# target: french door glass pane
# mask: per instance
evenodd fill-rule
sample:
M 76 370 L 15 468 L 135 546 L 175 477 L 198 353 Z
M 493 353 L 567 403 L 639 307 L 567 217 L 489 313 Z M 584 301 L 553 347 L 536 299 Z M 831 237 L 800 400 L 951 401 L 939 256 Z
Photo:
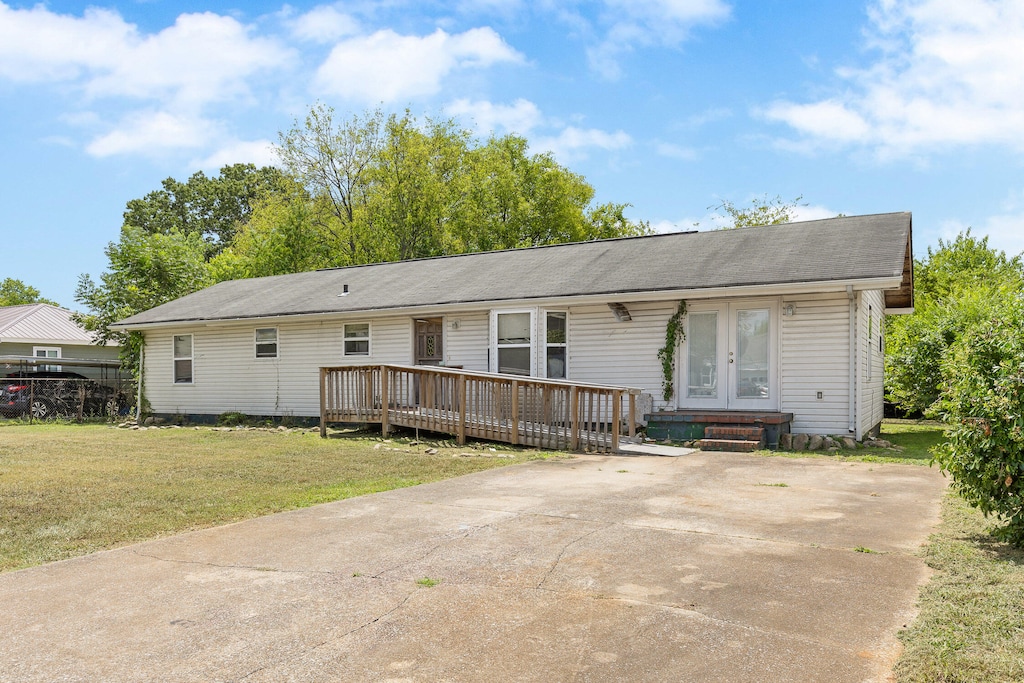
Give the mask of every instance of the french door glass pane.
M 737 311 L 736 326 L 736 398 L 768 398 L 769 350 L 769 311 L 765 309 Z
M 718 360 L 717 344 L 718 312 L 689 313 L 688 362 L 688 378 L 687 397 L 717 398 Z

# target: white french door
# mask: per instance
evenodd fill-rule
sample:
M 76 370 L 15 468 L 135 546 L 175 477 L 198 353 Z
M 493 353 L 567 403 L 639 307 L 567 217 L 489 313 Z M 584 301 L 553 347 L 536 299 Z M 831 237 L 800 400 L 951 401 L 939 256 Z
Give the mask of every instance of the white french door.
M 710 304 L 696 304 L 690 307 L 687 316 L 686 339 L 680 349 L 678 408 L 745 410 L 778 410 L 777 336 L 778 316 L 778 302 L 750 301 Z

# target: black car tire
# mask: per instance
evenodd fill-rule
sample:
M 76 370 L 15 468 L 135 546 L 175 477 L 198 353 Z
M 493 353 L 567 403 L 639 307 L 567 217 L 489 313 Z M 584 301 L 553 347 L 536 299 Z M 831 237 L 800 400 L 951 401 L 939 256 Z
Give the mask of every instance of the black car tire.
M 54 415 L 55 412 L 53 403 L 46 399 L 40 398 L 35 398 L 30 407 L 31 418 L 44 420 Z

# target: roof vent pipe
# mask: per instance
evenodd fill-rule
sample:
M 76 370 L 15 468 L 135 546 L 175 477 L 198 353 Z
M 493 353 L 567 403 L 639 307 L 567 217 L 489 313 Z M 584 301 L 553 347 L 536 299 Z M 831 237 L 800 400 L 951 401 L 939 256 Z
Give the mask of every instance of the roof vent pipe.
M 343 288 L 343 292 L 337 296 L 341 297 L 346 296 L 349 294 L 349 285 L 344 283 Z

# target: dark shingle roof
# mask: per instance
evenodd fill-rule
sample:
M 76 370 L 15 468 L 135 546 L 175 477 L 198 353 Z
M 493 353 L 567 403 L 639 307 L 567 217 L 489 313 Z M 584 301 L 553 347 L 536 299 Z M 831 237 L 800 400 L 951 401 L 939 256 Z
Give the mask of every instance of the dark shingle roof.
M 692 233 L 675 233 L 405 261 L 224 282 L 123 320 L 119 327 L 182 321 L 212 320 L 405 308 L 475 302 L 510 301 L 557 297 L 705 289 L 751 285 L 899 278 L 902 273 L 911 225 L 911 213 L 864 215 L 770 226 Z M 346 284 L 350 294 L 340 296 Z

